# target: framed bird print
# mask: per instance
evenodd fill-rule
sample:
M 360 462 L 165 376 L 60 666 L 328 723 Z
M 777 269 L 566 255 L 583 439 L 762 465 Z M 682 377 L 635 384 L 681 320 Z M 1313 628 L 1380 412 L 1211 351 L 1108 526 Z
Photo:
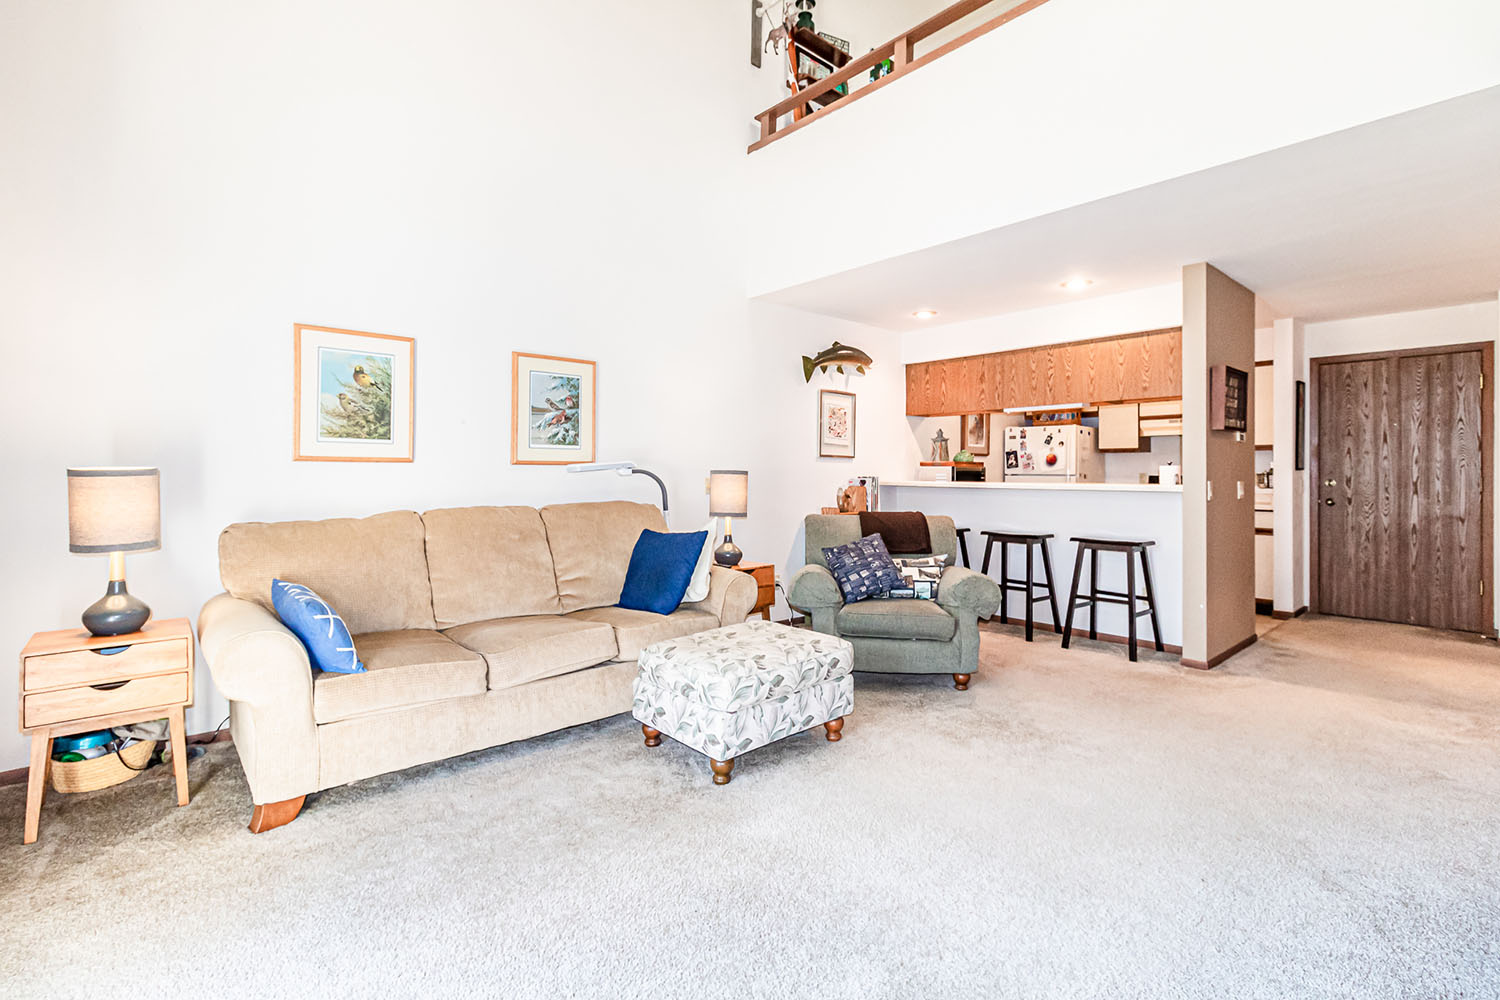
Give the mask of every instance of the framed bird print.
M 511 463 L 519 465 L 559 465 L 595 462 L 596 400 L 596 362 L 570 358 L 513 352 Z
M 389 335 L 298 324 L 294 325 L 294 461 L 342 461 L 409 462 L 413 459 L 414 396 L 414 339 Z

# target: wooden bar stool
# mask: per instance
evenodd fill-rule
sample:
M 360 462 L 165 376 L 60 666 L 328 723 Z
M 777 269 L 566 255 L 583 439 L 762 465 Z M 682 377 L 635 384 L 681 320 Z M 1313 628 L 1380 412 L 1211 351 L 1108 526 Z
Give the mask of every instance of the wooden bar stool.
M 1077 544 L 1077 554 L 1069 599 L 1069 606 L 1061 646 L 1069 648 L 1075 610 L 1086 605 L 1090 614 L 1089 639 L 1097 639 L 1097 604 L 1102 603 L 1126 605 L 1128 613 L 1128 654 L 1131 661 L 1137 661 L 1137 618 L 1149 615 L 1156 651 L 1164 651 L 1154 600 L 1154 591 L 1148 551 L 1155 541 L 1128 540 L 1075 537 L 1071 540 Z M 1127 589 L 1124 593 L 1098 589 L 1099 552 L 1120 552 L 1126 555 Z M 1080 600 L 1078 587 L 1086 553 L 1090 561 L 1089 593 Z M 1145 591 L 1144 596 L 1138 596 L 1136 590 L 1135 557 L 1139 555 Z M 1138 601 L 1145 601 L 1145 608 L 1137 610 Z
M 966 535 L 970 529 L 965 527 L 956 529 L 958 543 L 963 567 L 970 568 L 970 560 L 966 542 Z
M 1034 603 L 1046 599 L 1050 605 L 1054 630 L 1059 619 L 1048 544 L 1053 534 L 985 531 L 986 543 L 981 572 L 988 575 L 992 550 L 996 544 L 1000 544 L 1001 574 L 999 581 L 1001 589 L 1000 613 L 1002 620 L 1008 622 L 1008 593 L 1012 590 L 1025 591 L 1025 639 L 1029 642 L 1033 640 Z M 1024 545 L 1026 553 L 1026 571 L 1024 579 L 1010 579 L 1008 553 L 1010 545 Z M 1034 578 L 1033 546 L 1040 548 L 1045 581 L 1039 585 L 1045 588 L 1045 594 L 1039 595 L 1035 593 L 1038 583 Z

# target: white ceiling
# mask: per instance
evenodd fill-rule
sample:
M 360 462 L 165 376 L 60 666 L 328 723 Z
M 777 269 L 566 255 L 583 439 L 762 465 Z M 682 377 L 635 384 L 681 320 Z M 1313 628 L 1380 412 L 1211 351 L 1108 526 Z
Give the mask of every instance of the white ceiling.
M 1479 301 L 1500 291 L 1500 87 L 1491 89 L 1127 193 L 809 282 L 765 296 L 770 301 L 894 330 L 923 328 L 1178 281 L 1184 264 L 1207 260 L 1255 292 L 1272 314 L 1318 321 Z M 1082 294 L 1063 291 L 1058 283 L 1077 274 L 1094 280 Z M 928 306 L 941 312 L 937 320 L 917 321 L 911 311 Z

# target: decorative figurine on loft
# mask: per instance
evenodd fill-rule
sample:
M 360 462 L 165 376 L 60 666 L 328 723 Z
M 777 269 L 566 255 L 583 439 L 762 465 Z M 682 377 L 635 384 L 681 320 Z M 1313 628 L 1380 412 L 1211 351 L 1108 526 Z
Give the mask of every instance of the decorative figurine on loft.
M 950 460 L 949 449 L 949 442 L 940 427 L 931 443 L 931 462 L 946 462 Z
M 769 49 L 779 55 L 782 50 L 782 46 L 790 43 L 791 0 L 779 0 L 779 2 L 771 2 L 761 3 L 757 12 L 759 17 L 763 18 L 772 26 L 766 37 L 762 52 Z
M 795 7 L 799 12 L 796 17 L 795 28 L 816 31 L 811 11 L 816 5 L 816 0 L 795 0 Z

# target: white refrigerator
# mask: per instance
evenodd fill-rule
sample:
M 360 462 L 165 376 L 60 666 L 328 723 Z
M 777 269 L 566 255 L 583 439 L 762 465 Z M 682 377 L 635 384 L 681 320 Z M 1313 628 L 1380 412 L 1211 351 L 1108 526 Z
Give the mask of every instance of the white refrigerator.
M 1102 482 L 1104 478 L 1104 456 L 1098 451 L 1095 428 L 1081 425 L 1040 425 L 1005 428 L 1004 459 L 1004 480 L 1010 482 Z

